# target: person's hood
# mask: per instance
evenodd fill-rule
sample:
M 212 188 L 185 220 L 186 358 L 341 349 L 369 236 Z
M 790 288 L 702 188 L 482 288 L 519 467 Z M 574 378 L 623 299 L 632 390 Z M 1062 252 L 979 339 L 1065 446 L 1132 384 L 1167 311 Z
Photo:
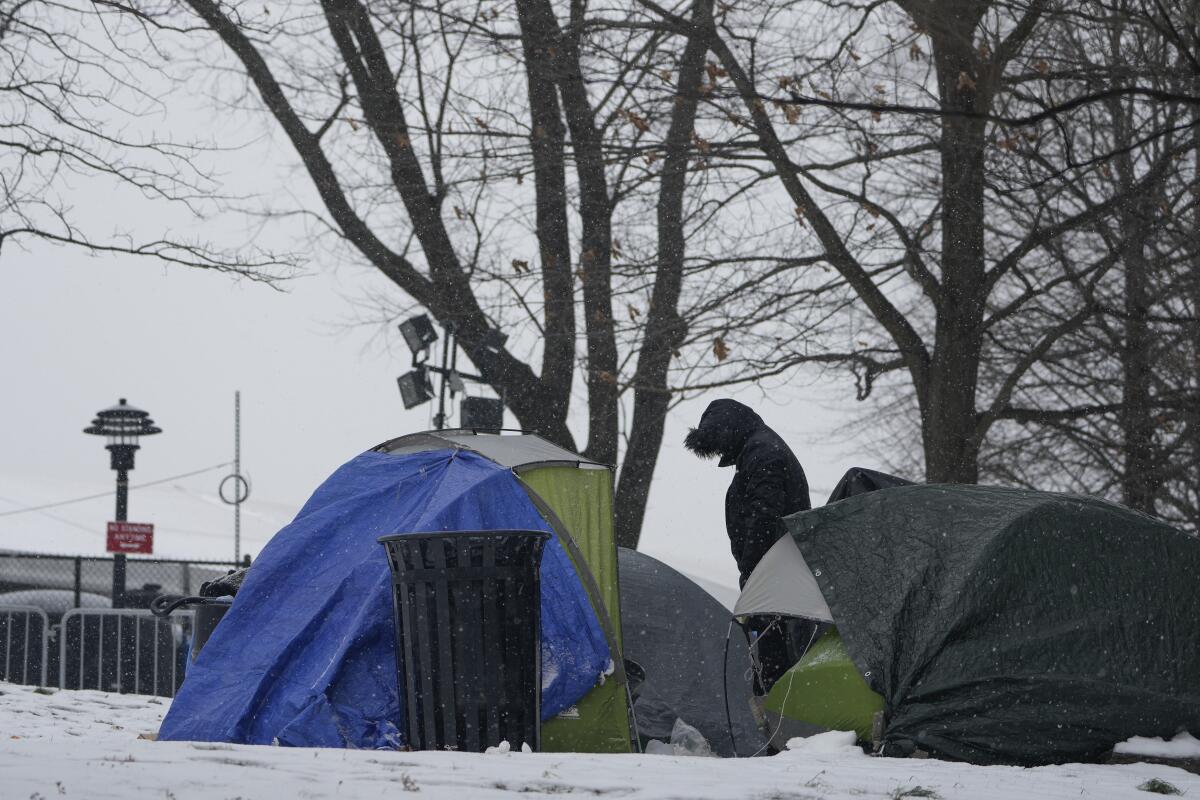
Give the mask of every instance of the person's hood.
M 684 442 L 686 448 L 702 458 L 720 457 L 719 466 L 724 467 L 735 463 L 749 437 L 764 424 L 760 416 L 745 404 L 729 399 L 719 399 L 710 403 L 703 414 L 699 425 L 688 433 Z

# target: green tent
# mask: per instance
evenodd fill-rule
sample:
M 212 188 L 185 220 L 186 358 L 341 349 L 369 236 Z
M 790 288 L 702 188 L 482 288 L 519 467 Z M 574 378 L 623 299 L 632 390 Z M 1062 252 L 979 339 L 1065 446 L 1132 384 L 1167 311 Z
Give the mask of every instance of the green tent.
M 533 434 L 483 433 L 470 430 L 449 430 L 406 435 L 374 447 L 377 452 L 400 454 L 454 448 L 469 450 L 513 470 L 573 561 L 606 635 L 613 658 L 613 673 L 572 708 L 542 724 L 542 750 L 546 752 L 629 752 L 636 749 L 622 658 L 617 554 L 613 523 L 613 476 L 611 467 L 588 461 Z
M 855 731 L 861 741 L 870 741 L 874 716 L 885 707 L 883 698 L 871 689 L 859 673 L 836 628 L 830 628 L 814 642 L 797 663 L 779 678 L 766 697 L 765 705 L 770 729 L 779 731 L 774 740 L 778 748 L 792 735 L 807 735 L 824 730 Z

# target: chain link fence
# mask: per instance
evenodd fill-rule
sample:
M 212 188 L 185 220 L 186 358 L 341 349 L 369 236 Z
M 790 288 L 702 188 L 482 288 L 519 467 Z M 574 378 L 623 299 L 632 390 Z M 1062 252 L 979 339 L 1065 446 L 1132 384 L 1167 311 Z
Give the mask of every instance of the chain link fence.
M 169 621 L 152 618 L 146 610 L 157 595 L 197 595 L 201 585 L 248 563 L 128 557 L 64 556 L 0 551 L 0 681 L 173 697 L 182 681 L 192 635 L 191 614 L 176 614 Z
M 17 592 L 69 592 L 71 602 L 68 608 L 112 606 L 113 572 L 120 560 L 109 557 L 48 555 L 0 551 L 0 604 L 11 604 L 6 595 Z M 125 557 L 125 588 L 124 607 L 147 608 L 151 599 L 160 594 L 195 595 L 203 582 L 217 578 L 244 564 L 231 562 Z

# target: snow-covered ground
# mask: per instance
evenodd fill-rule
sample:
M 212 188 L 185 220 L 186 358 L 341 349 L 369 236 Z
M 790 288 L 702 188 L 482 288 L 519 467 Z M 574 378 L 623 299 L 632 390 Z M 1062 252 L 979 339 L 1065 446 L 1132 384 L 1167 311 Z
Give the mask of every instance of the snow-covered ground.
M 665 756 L 532 754 L 519 752 L 481 754 L 378 752 L 159 742 L 138 739 L 138 735 L 156 731 L 169 700 L 91 692 L 37 693 L 29 687 L 0 684 L 0 795 L 4 800 L 117 799 L 158 798 L 162 800 L 249 800 L 401 797 L 416 792 L 418 797 L 463 800 L 546 796 L 643 798 L 790 800 L 842 800 L 924 798 L 991 800 L 995 798 L 1149 798 L 1137 787 L 1156 779 L 1192 796 L 1200 794 L 1200 778 L 1177 768 L 1151 764 L 1069 765 L 1032 769 L 972 766 L 929 760 L 882 759 L 865 756 L 837 732 L 809 740 L 802 747 L 768 758 L 729 760 Z

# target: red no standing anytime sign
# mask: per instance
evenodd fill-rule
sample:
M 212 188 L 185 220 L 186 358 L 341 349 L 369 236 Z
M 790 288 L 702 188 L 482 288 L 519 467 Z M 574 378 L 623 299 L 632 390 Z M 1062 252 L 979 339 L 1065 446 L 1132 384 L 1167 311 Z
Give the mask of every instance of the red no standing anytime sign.
M 114 553 L 129 553 L 152 554 L 154 528 L 153 524 L 125 522 L 107 522 L 107 552 Z

